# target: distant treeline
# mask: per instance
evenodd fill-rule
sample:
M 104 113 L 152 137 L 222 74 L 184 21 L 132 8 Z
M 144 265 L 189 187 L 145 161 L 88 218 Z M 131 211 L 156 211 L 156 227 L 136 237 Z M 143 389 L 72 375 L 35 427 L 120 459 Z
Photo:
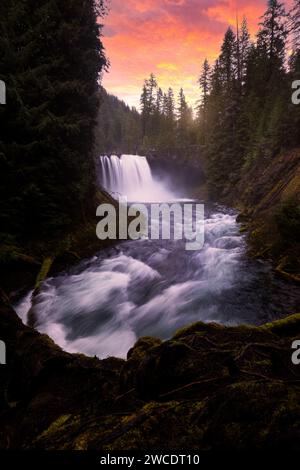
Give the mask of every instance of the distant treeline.
M 95 146 L 94 151 L 95 155 L 106 154 L 115 154 L 124 153 L 135 154 L 138 150 L 141 144 L 142 134 L 142 125 L 141 116 L 136 109 L 130 107 L 113 95 L 107 93 L 105 89 L 101 86 L 99 93 L 100 104 L 97 117 L 97 125 L 95 129 Z
M 165 93 L 159 86 L 155 77 L 152 73 L 149 79 L 145 80 L 140 101 L 142 121 L 142 142 L 141 147 L 146 154 L 149 151 L 167 156 L 178 156 L 184 159 L 190 154 L 191 150 L 197 143 L 197 124 L 193 118 L 193 112 L 191 108 L 187 103 L 183 89 L 181 87 L 177 99 L 171 86 Z
M 209 65 L 208 60 L 204 62 L 199 82 L 202 90 L 202 96 L 198 112 L 200 142 L 203 146 L 202 157 L 206 165 L 210 192 L 215 197 L 233 190 L 240 177 L 261 159 L 267 164 L 282 150 L 300 146 L 300 107 L 292 104 L 292 82 L 300 77 L 300 1 L 296 0 L 292 11 L 287 13 L 283 4 L 276 0 L 269 0 L 266 12 L 261 19 L 255 43 L 250 40 L 246 19 L 244 18 L 241 27 L 237 26 L 236 33 L 230 27 L 226 32 L 219 57 L 213 66 Z
M 260 20 L 259 29 L 255 41 L 251 41 L 246 18 L 240 24 L 237 20 L 236 30 L 227 28 L 219 57 L 212 65 L 205 59 L 199 79 L 200 92 L 196 116 L 192 120 L 192 113 L 186 102 L 183 90 L 181 90 L 176 105 L 172 88 L 165 93 L 161 90 L 153 74 L 145 81 L 141 97 L 142 131 L 142 148 L 144 152 L 151 150 L 167 155 L 174 153 L 200 161 L 205 167 L 211 197 L 217 197 L 232 190 L 243 174 L 260 159 L 268 161 L 282 150 L 300 145 L 300 107 L 292 104 L 292 82 L 300 77 L 300 0 L 296 0 L 291 11 L 286 13 L 284 5 L 277 0 L 269 0 L 266 11 Z
M 197 137 L 198 127 L 197 123 L 193 118 L 193 110 L 187 103 L 183 90 L 181 89 L 176 100 L 173 90 L 170 86 L 166 94 L 159 88 L 155 75 L 151 74 L 144 84 L 141 98 L 140 111 L 127 105 L 123 101 L 108 93 L 102 86 L 99 93 L 101 104 L 98 112 L 97 125 L 95 131 L 95 154 L 101 154 L 122 153 L 159 154 L 164 157 L 173 156 L 184 158 L 191 149 L 191 145 L 196 146 L 198 142 Z
M 165 93 L 159 86 L 153 73 L 142 88 L 140 113 L 99 88 L 99 75 L 107 65 L 101 38 L 101 28 L 96 19 L 105 15 L 103 0 L 71 0 L 67 2 L 8 0 L 0 3 L 0 79 L 6 83 L 8 104 L 0 106 L 0 237 L 2 242 L 11 244 L 59 233 L 72 225 L 75 219 L 85 221 L 88 204 L 94 193 L 94 172 L 93 157 L 95 153 L 116 152 L 161 154 L 166 157 L 189 158 L 204 165 L 211 196 L 218 197 L 232 190 L 244 174 L 259 160 L 269 162 L 280 150 L 300 146 L 300 107 L 291 103 L 292 82 L 300 77 L 300 0 L 296 0 L 289 14 L 278 0 L 269 0 L 267 9 L 261 20 L 255 43 L 250 40 L 246 19 L 233 31 L 230 27 L 226 32 L 219 57 L 212 66 L 205 60 L 199 80 L 199 105 L 194 118 L 181 89 L 177 99 L 171 87 Z

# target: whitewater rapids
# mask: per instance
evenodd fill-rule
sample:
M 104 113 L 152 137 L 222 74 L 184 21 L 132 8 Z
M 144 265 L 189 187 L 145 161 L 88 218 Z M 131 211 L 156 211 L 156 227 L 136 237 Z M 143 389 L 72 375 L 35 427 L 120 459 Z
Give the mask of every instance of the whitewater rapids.
M 186 251 L 182 240 L 176 241 L 142 240 L 124 243 L 104 251 L 90 259 L 83 262 L 68 272 L 46 280 L 31 306 L 31 292 L 15 306 L 21 318 L 26 322 L 29 308 L 33 309 L 38 320 L 36 326 L 39 331 L 47 334 L 64 349 L 71 352 L 81 352 L 103 358 L 109 356 L 125 357 L 127 352 L 139 337 L 149 335 L 167 339 L 178 329 L 195 321 L 216 322 L 227 325 L 246 323 L 260 324 L 278 317 L 296 304 L 298 294 L 292 287 L 275 278 L 269 265 L 249 259 L 246 254 L 245 236 L 240 233 L 235 214 L 222 207 L 206 207 L 205 232 L 205 244 L 203 249 L 193 252 Z

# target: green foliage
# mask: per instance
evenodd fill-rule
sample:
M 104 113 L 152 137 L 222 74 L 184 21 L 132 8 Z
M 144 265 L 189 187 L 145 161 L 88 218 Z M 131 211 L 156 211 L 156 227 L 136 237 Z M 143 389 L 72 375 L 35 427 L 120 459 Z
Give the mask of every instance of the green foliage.
M 102 28 L 97 23 L 97 13 L 103 14 L 103 1 L 86 0 L 71 0 L 67 2 L 59 2 L 55 0 L 7 0 L 0 5 L 0 55 L 1 71 L 0 78 L 7 84 L 7 105 L 0 108 L 0 222 L 6 234 L 17 234 L 18 240 L 33 239 L 52 235 L 64 230 L 75 220 L 81 219 L 85 210 L 85 202 L 93 190 L 93 162 L 92 158 L 93 130 L 98 104 L 98 75 L 106 63 L 103 47 L 99 37 Z
M 145 80 L 140 100 L 141 106 L 142 126 L 143 134 L 141 149 L 143 153 L 153 152 L 163 154 L 164 156 L 169 155 L 177 156 L 178 154 L 182 158 L 186 157 L 190 147 L 196 142 L 195 127 L 192 110 L 188 105 L 182 87 L 180 90 L 179 95 L 176 101 L 173 90 L 170 86 L 165 94 L 160 88 L 154 75 L 152 73 L 149 79 Z
M 138 146 L 142 139 L 142 123 L 140 114 L 133 108 L 131 108 L 114 96 L 109 94 L 101 86 L 100 93 L 100 99 L 101 105 L 98 112 L 97 123 L 95 130 L 95 146 L 94 151 L 95 155 L 119 153 L 124 153 L 135 154 Z
M 162 93 L 153 74 L 145 81 L 141 98 L 141 103 L 143 126 L 143 147 L 146 152 L 150 150 L 172 155 L 177 154 L 182 158 L 191 153 L 194 161 L 198 157 L 205 167 L 209 192 L 212 198 L 217 199 L 231 193 L 248 171 L 262 159 L 268 164 L 282 149 L 287 149 L 299 145 L 300 108 L 291 103 L 291 82 L 300 78 L 300 55 L 296 45 L 290 60 L 290 69 L 287 68 L 286 54 L 288 30 L 292 30 L 295 38 L 299 37 L 299 0 L 295 0 L 295 6 L 290 16 L 290 25 L 287 24 L 287 16 L 284 6 L 277 0 L 268 0 L 266 12 L 262 15 L 255 43 L 251 43 L 246 17 L 239 26 L 238 20 L 235 33 L 230 27 L 225 33 L 219 56 L 212 67 L 205 58 L 200 76 L 199 83 L 202 94 L 198 102 L 197 119 L 193 121 L 182 90 L 180 91 L 176 116 L 173 91 L 169 89 L 167 95 Z
M 296 146 L 299 142 L 299 109 L 291 103 L 291 76 L 296 77 L 299 72 L 299 61 L 297 52 L 292 56 L 290 72 L 286 71 L 286 47 L 287 35 L 286 14 L 283 5 L 276 0 L 269 0 L 266 13 L 262 16 L 256 42 L 251 44 L 246 19 L 243 20 L 241 28 L 237 25 L 236 35 L 230 27 L 225 34 L 220 54 L 207 79 L 208 64 L 205 62 L 200 79 L 203 95 L 199 124 L 199 141 L 203 144 L 202 155 L 205 164 L 210 194 L 215 199 L 233 191 L 236 185 L 259 159 L 270 161 L 281 149 Z
M 289 199 L 288 201 L 284 202 L 278 210 L 275 217 L 280 235 L 282 240 L 285 245 L 292 245 L 299 242 L 300 238 L 300 203 L 295 199 Z

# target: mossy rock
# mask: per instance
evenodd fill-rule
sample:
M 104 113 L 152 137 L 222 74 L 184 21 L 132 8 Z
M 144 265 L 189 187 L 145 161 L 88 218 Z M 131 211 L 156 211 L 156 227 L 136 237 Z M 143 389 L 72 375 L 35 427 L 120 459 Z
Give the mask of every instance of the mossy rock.
M 2 304 L 0 311 L 0 335 L 8 346 L 9 364 L 0 370 L 0 447 L 6 448 L 57 450 L 94 450 L 103 452 L 129 450 L 147 451 L 188 449 L 198 451 L 210 450 L 295 449 L 299 443 L 300 427 L 300 368 L 291 362 L 291 344 L 300 334 L 300 314 L 258 327 L 246 326 L 225 327 L 215 324 L 196 323 L 177 332 L 173 338 L 165 342 L 149 337 L 141 338 L 132 349 L 126 361 L 115 358 L 99 359 L 64 352 L 47 337 L 23 325 L 9 306 Z
M 147 336 L 145 337 L 141 337 L 129 351 L 128 350 L 127 356 L 127 360 L 137 361 L 138 362 L 142 360 L 145 356 L 149 350 L 162 344 L 162 342 L 160 339 Z
M 173 339 L 178 339 L 194 334 L 198 334 L 202 335 L 207 333 L 208 332 L 218 330 L 224 328 L 222 325 L 215 323 L 211 322 L 211 323 L 196 322 L 192 324 L 182 328 L 176 331 L 173 337 Z
M 268 323 L 260 327 L 261 328 L 281 336 L 288 336 L 293 337 L 300 334 L 300 312 L 299 314 L 295 314 L 273 322 Z

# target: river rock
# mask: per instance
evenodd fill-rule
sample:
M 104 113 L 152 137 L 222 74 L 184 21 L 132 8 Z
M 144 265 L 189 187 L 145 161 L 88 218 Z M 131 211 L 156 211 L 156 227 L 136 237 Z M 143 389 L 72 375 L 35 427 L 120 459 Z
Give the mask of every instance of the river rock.
M 300 434 L 300 366 L 293 365 L 291 343 L 300 333 L 300 314 L 260 327 L 243 326 L 226 328 L 215 324 L 196 323 L 177 332 L 173 338 L 165 342 L 149 337 L 140 339 L 128 354 L 127 361 L 115 358 L 99 359 L 65 352 L 46 336 L 24 325 L 9 305 L 2 302 L 0 309 L 0 337 L 7 345 L 7 365 L 1 365 L 0 406 L 0 448 L 5 449 L 85 449 L 105 451 L 172 449 L 209 450 L 252 449 L 298 449 Z

